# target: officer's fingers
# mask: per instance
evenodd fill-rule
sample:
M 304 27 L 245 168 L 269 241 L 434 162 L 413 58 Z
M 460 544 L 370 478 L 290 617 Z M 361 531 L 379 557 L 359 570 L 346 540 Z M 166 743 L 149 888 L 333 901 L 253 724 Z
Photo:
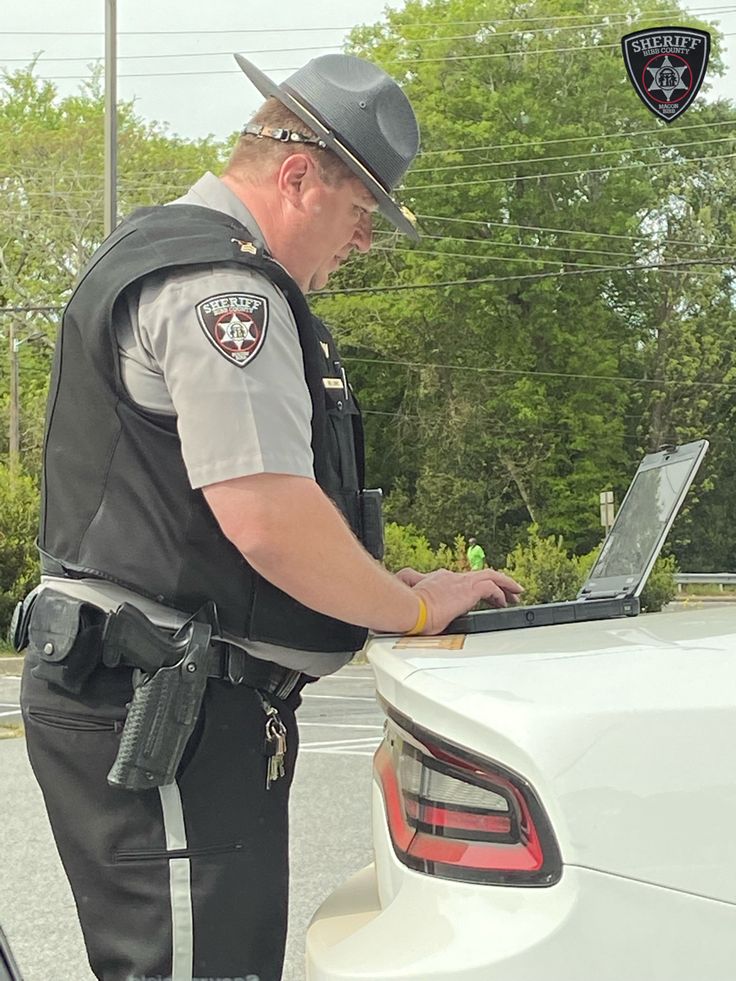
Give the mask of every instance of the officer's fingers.
M 478 599 L 483 599 L 490 603 L 493 607 L 505 607 L 507 604 L 507 594 L 493 579 L 485 579 L 474 584 L 474 589 Z
M 396 577 L 406 584 L 412 587 L 424 579 L 425 575 L 411 568 L 406 567 L 395 573 Z
M 500 587 L 507 595 L 517 595 L 524 591 L 523 587 L 509 576 L 494 569 L 486 569 L 476 572 L 466 573 L 466 575 L 478 577 L 484 581 L 490 580 Z

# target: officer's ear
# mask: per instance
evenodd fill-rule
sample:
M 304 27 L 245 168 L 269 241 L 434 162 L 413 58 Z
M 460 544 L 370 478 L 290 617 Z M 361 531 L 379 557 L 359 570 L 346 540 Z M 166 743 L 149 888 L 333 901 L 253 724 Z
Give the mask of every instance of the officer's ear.
M 283 197 L 298 210 L 302 210 L 304 193 L 313 182 L 316 175 L 316 169 L 313 161 L 305 153 L 295 153 L 288 156 L 283 162 L 279 170 L 277 181 L 279 190 Z

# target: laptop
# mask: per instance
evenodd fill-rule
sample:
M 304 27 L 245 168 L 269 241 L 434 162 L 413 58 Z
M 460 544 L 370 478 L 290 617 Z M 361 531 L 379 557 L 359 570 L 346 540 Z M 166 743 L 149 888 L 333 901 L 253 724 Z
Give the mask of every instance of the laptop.
M 706 439 L 666 448 L 643 458 L 627 491 L 600 554 L 575 600 L 470 612 L 452 621 L 443 633 L 471 633 L 630 616 L 640 613 L 640 594 L 709 445 Z

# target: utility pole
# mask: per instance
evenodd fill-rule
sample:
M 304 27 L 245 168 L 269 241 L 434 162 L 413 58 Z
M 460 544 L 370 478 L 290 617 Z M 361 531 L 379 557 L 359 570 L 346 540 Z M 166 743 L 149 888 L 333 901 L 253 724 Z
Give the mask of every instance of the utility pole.
M 105 0 L 105 105 L 104 128 L 104 235 L 109 235 L 114 229 L 117 223 L 117 198 L 116 194 L 117 180 L 117 55 L 116 0 Z
M 19 383 L 18 352 L 20 344 L 15 335 L 15 323 L 11 318 L 9 329 L 10 385 L 9 460 L 9 467 L 11 474 L 17 473 L 19 465 L 20 442 L 19 405 Z

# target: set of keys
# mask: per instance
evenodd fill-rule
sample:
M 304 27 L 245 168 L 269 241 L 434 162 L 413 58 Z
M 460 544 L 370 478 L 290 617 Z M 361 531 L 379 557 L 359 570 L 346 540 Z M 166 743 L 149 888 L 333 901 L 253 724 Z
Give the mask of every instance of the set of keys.
M 285 775 L 285 759 L 287 748 L 287 732 L 286 727 L 279 716 L 277 709 L 262 696 L 263 709 L 266 715 L 264 751 L 267 760 L 266 783 L 266 789 L 269 790 L 274 782 Z

